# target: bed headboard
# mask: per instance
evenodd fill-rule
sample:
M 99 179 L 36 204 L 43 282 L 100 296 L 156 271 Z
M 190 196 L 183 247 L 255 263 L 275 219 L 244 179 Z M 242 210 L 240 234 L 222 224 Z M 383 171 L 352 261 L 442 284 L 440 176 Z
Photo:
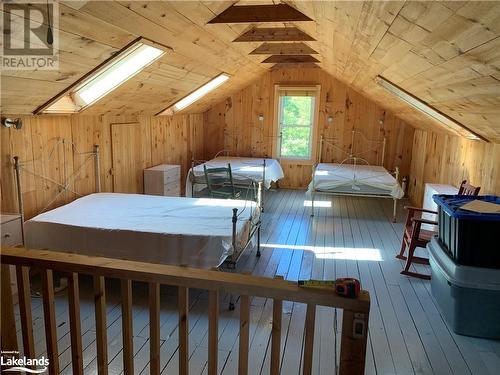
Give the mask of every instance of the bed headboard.
M 367 138 L 361 131 L 354 129 L 351 132 L 351 146 L 350 153 L 332 142 L 336 139 L 328 139 L 321 135 L 318 156 L 318 163 L 322 162 L 323 145 L 327 144 L 340 151 L 346 156 L 343 160 L 339 161 L 342 164 L 353 161 L 355 165 L 359 161 L 365 164 L 370 165 L 370 164 L 363 156 L 368 153 L 377 150 L 381 147 L 380 159 L 377 164 L 383 166 L 385 159 L 386 139 L 385 134 L 382 139 L 374 140 Z M 362 150 L 358 151 L 354 149 L 356 144 L 356 138 L 360 138 L 362 139 L 371 146 L 366 150 Z
M 231 150 L 229 149 L 223 149 L 219 151 L 214 155 L 214 158 L 216 158 L 222 155 L 223 156 L 230 156 Z
M 48 153 L 41 152 L 40 157 L 32 160 L 21 160 L 19 156 L 14 156 L 13 159 L 15 174 L 17 193 L 17 198 L 22 221 L 24 223 L 25 214 L 23 196 L 23 190 L 21 172 L 25 173 L 39 179 L 45 183 L 49 183 L 58 186 L 58 191 L 40 211 L 45 212 L 63 193 L 70 192 L 78 196 L 84 196 L 71 186 L 71 182 L 80 175 L 84 167 L 92 160 L 94 161 L 95 183 L 95 189 L 97 193 L 101 191 L 99 152 L 99 145 L 94 145 L 93 151 L 80 152 L 74 143 L 69 140 L 62 138 L 54 138 L 55 143 Z M 45 168 L 41 168 L 42 172 L 35 171 L 35 163 L 48 163 L 54 158 L 56 153 L 58 153 L 62 163 L 62 167 L 58 167 L 62 170 L 62 179 L 59 181 L 43 173 Z M 84 158 L 79 166 L 68 175 L 67 172 L 67 165 L 76 157 Z M 67 149 L 67 145 L 71 145 L 71 161 L 68 161 Z

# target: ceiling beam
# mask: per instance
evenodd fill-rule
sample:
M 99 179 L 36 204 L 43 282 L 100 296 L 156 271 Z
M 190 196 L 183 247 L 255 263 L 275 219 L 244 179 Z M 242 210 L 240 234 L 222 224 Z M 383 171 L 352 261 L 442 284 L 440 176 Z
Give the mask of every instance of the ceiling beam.
M 320 69 L 319 65 L 315 63 L 278 63 L 274 65 L 270 68 L 271 71 L 276 70 L 280 70 L 289 68 L 294 69 L 300 68 L 301 69 Z
M 310 55 L 273 55 L 261 62 L 264 63 L 271 63 L 275 64 L 280 63 L 312 63 L 321 62 L 314 57 Z
M 254 28 L 244 33 L 234 40 L 232 42 L 263 42 L 268 41 L 272 42 L 287 41 L 315 41 L 315 39 L 296 27 L 282 27 L 278 28 Z
M 264 43 L 250 53 L 252 55 L 257 55 L 261 54 L 268 55 L 298 55 L 319 54 L 316 51 L 304 43 Z
M 232 5 L 220 14 L 208 22 L 209 24 L 224 23 L 243 23 L 266 22 L 287 22 L 312 21 L 312 19 L 287 4 L 273 4 L 269 5 L 248 5 L 238 6 Z

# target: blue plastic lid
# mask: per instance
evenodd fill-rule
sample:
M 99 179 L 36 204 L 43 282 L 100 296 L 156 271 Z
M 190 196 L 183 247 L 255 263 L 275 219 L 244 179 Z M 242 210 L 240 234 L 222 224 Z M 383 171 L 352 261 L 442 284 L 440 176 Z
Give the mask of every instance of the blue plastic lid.
M 449 215 L 455 218 L 466 220 L 477 220 L 500 221 L 500 213 L 478 213 L 462 209 L 461 206 L 473 200 L 479 200 L 494 203 L 500 205 L 500 197 L 490 195 L 480 196 L 458 195 L 433 195 L 434 202 L 439 206 Z

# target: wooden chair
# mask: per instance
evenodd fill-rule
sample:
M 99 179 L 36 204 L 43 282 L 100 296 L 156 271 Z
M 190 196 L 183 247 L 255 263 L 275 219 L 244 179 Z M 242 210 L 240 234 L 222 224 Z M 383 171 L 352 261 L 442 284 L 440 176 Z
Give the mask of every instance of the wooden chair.
M 431 276 L 415 272 L 409 270 L 412 263 L 413 262 L 421 264 L 429 264 L 428 258 L 414 256 L 414 253 L 417 247 L 421 247 L 425 248 L 428 243 L 436 232 L 432 230 L 421 229 L 421 224 L 437 225 L 437 221 L 432 221 L 420 218 L 423 212 L 434 214 L 438 213 L 434 211 L 415 207 L 407 206 L 408 214 L 406 220 L 401 249 L 396 258 L 406 260 L 405 266 L 401 273 L 401 274 L 429 280 Z M 408 246 L 408 258 L 403 254 Z
M 215 198 L 232 199 L 236 199 L 240 197 L 240 193 L 236 191 L 233 182 L 232 173 L 230 164 L 226 167 L 208 168 L 204 164 L 204 171 L 206 182 L 210 197 Z
M 476 196 L 479 194 L 480 188 L 481 187 L 476 187 L 471 185 L 467 183 L 467 180 L 463 180 L 459 188 L 458 195 L 465 195 Z
M 410 207 L 405 207 L 408 211 L 403 237 L 400 253 L 395 257 L 407 261 L 404 268 L 400 273 L 404 275 L 430 280 L 431 276 L 429 275 L 413 272 L 409 270 L 412 263 L 429 264 L 429 258 L 414 256 L 415 248 L 420 247 L 425 248 L 427 244 L 436 233 L 436 230 L 429 230 L 421 229 L 422 224 L 427 224 L 437 226 L 437 222 L 420 218 L 423 212 L 437 215 L 437 212 L 431 210 L 408 206 Z M 459 188 L 458 195 L 478 195 L 481 187 L 475 187 L 469 184 L 464 179 Z M 408 246 L 408 256 L 404 255 L 405 251 Z

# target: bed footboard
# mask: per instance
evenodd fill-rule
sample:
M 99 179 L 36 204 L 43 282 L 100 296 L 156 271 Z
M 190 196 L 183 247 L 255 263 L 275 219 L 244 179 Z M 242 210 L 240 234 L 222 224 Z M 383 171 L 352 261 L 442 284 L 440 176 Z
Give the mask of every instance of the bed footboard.
M 260 212 L 258 220 L 254 222 L 251 217 L 250 222 L 250 228 L 245 242 L 241 247 L 237 238 L 238 208 L 233 208 L 232 223 L 232 240 L 233 254 L 223 263 L 230 269 L 234 269 L 238 261 L 242 255 L 247 249 L 251 243 L 256 234 L 257 240 L 257 247 L 256 256 L 259 257 L 261 256 L 260 246 L 261 244 L 261 225 Z

